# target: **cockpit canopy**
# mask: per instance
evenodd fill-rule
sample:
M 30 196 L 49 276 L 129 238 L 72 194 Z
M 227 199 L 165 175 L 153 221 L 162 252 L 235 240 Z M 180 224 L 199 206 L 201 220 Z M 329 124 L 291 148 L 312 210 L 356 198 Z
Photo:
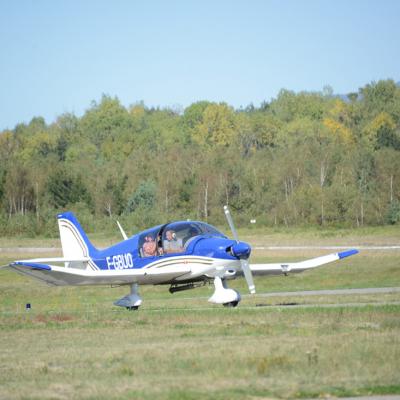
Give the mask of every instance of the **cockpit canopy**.
M 139 239 L 139 252 L 142 257 L 148 257 L 168 254 L 181 253 L 185 252 L 193 238 L 202 235 L 226 238 L 226 236 L 224 235 L 215 228 L 207 223 L 201 222 L 184 221 L 182 222 L 173 222 L 161 227 L 157 227 L 141 235 Z

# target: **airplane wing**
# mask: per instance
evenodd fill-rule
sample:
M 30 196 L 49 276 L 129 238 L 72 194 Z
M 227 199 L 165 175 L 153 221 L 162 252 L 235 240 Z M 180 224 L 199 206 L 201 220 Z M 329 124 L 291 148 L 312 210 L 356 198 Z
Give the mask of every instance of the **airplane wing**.
M 134 268 L 119 270 L 94 270 L 83 268 L 68 267 L 69 263 L 81 263 L 81 265 L 89 261 L 89 258 L 76 259 L 52 258 L 36 259 L 17 261 L 10 263 L 9 267 L 24 275 L 32 277 L 54 286 L 77 285 L 121 285 L 135 283 L 152 283 L 156 284 L 171 280 L 181 276 L 191 271 L 190 266 L 180 265 L 172 265 L 162 268 Z M 48 262 L 68 263 L 65 266 L 50 265 Z
M 307 270 L 319 267 L 320 266 L 357 254 L 359 250 L 353 249 L 341 252 L 327 255 L 299 262 L 289 263 L 260 264 L 250 264 L 250 267 L 252 274 L 257 276 L 262 275 L 286 275 L 289 273 L 298 273 Z

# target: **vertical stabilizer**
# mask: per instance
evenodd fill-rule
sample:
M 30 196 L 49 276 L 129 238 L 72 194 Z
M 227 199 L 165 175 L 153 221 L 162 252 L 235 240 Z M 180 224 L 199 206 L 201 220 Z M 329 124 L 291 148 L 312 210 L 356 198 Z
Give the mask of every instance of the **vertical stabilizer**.
M 78 221 L 72 212 L 67 212 L 57 215 L 61 242 L 64 258 L 71 259 L 79 259 L 83 257 L 93 257 L 97 250 L 91 243 Z

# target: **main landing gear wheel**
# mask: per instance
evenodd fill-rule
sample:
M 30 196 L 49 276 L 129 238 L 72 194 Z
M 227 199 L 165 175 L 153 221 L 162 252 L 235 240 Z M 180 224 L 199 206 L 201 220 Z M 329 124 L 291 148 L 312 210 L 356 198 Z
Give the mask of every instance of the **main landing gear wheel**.
M 129 306 L 131 307 L 126 307 L 126 309 L 130 311 L 134 311 L 139 309 L 139 306 Z
M 226 307 L 232 308 L 237 306 L 239 302 L 240 301 L 231 301 L 233 302 L 224 303 L 223 306 Z
M 133 283 L 135 284 L 131 284 L 131 289 L 130 294 L 129 294 L 115 302 L 114 301 L 114 305 L 122 307 L 126 307 L 125 308 L 130 311 L 137 310 L 141 304 L 143 302 L 138 293 L 138 283 Z

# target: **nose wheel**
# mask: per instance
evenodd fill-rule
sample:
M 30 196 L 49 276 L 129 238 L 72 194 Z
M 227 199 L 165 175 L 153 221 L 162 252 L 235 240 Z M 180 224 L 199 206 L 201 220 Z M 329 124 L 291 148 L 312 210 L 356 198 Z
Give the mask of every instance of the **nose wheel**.
M 239 301 L 231 301 L 233 302 L 223 303 L 223 306 L 228 308 L 232 308 L 236 307 L 239 303 Z
M 131 311 L 138 310 L 139 308 L 139 306 L 130 306 L 125 308 L 129 311 Z
M 240 301 L 241 297 L 239 293 L 235 290 L 228 288 L 227 284 L 225 279 L 222 279 L 218 276 L 214 278 L 214 282 L 215 290 L 213 294 L 208 301 L 212 303 L 225 305 L 223 306 L 228 307 L 236 307 Z

